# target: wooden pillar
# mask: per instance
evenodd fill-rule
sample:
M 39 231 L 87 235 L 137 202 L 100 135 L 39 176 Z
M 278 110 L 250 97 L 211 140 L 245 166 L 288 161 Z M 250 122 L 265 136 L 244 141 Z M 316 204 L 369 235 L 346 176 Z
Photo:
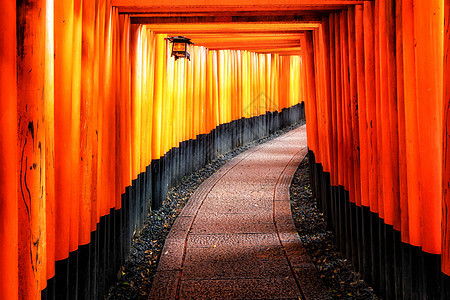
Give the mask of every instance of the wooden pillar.
M 387 19 L 386 10 L 387 0 L 378 1 L 378 26 L 379 30 L 378 35 L 378 44 L 379 50 L 378 54 L 379 64 L 379 100 L 380 110 L 379 119 L 380 123 L 379 126 L 381 141 L 381 162 L 379 175 L 382 181 L 381 188 L 380 216 L 387 224 L 392 225 L 393 223 L 393 173 L 392 167 L 391 144 L 390 114 L 389 105 L 389 53 L 391 49 L 389 49 L 388 39 L 389 29 L 386 20 Z
M 69 251 L 72 252 L 78 249 L 79 237 L 79 223 L 80 217 L 79 213 L 80 209 L 81 186 L 80 157 L 80 134 L 81 128 L 80 124 L 81 102 L 81 56 L 82 22 L 82 0 L 74 0 L 74 7 L 72 57 L 72 87 L 71 120 L 70 133 L 71 137 L 70 158 L 71 179 L 70 192 L 71 190 L 70 200 L 70 232 Z
M 339 186 L 338 179 L 338 135 L 337 110 L 336 104 L 337 100 L 337 85 L 336 58 L 336 52 L 335 25 L 336 13 L 331 13 L 329 20 L 329 34 L 330 38 L 329 43 L 329 56 L 330 64 L 329 68 L 330 76 L 330 93 L 331 109 L 330 113 L 331 129 L 331 151 L 330 155 L 331 163 L 331 176 L 330 180 L 332 186 Z
M 416 68 L 415 60 L 413 3 L 409 0 L 403 0 L 402 5 L 403 50 L 404 86 L 405 124 L 406 153 L 407 183 L 409 238 L 410 244 L 414 246 L 420 246 L 422 242 L 422 234 L 420 225 L 422 221 L 421 210 L 420 178 L 419 149 L 417 109 Z M 409 239 L 402 237 L 402 241 L 406 241 Z
M 443 189 L 442 234 L 442 272 L 450 277 L 450 200 L 450 149 L 449 145 L 450 139 L 450 1 L 446 0 L 445 5 L 444 42 L 445 40 L 444 57 L 444 128 L 443 171 Z
M 123 136 L 121 152 L 123 159 L 123 161 L 121 193 L 125 193 L 125 187 L 131 185 L 132 176 L 131 171 L 131 82 L 131 53 L 130 49 L 131 41 L 131 35 L 130 20 L 129 16 L 120 16 L 121 32 L 120 38 L 121 44 L 121 69 L 120 67 L 121 98 L 123 102 L 121 108 L 122 109 L 121 113 L 123 125 L 121 135 Z M 151 155 L 148 159 L 151 161 Z M 149 138 L 151 142 L 151 137 L 149 137 Z
M 396 5 L 394 0 L 386 0 L 387 40 L 387 45 L 388 49 L 387 53 L 388 65 L 388 105 L 390 124 L 390 152 L 391 162 L 390 167 L 392 174 L 392 188 L 388 193 L 392 193 L 391 206 L 390 210 L 392 221 L 388 224 L 393 226 L 395 230 L 400 230 L 401 228 L 399 185 L 399 145 L 398 122 L 398 117 L 397 82 L 397 70 L 396 57 L 397 53 L 396 48 L 396 21 L 395 17 L 396 13 Z
M 142 56 L 141 39 L 142 26 L 138 25 L 131 25 L 130 32 L 130 41 L 131 63 L 131 75 L 132 79 L 131 94 L 131 169 L 132 179 L 135 179 L 139 171 L 139 159 L 140 137 L 139 131 L 140 127 L 139 119 L 138 117 L 140 113 L 139 108 L 140 108 L 141 86 L 141 64 L 143 60 Z M 153 135 L 152 137 L 152 145 L 153 143 Z
M 82 17 L 83 21 L 82 30 L 81 69 L 81 90 L 80 94 L 81 98 L 80 107 L 80 126 L 81 130 L 80 143 L 80 158 L 81 176 L 80 187 L 81 191 L 80 200 L 80 222 L 79 226 L 80 240 L 80 245 L 85 245 L 90 242 L 91 222 L 91 208 L 93 193 L 92 186 L 97 183 L 92 181 L 93 166 L 93 143 L 96 138 L 95 134 L 96 126 L 94 111 L 94 89 L 93 85 L 94 81 L 94 57 L 95 53 L 94 49 L 95 19 L 95 2 L 89 2 L 87 1 L 83 3 Z
M 360 156 L 361 200 L 361 205 L 368 207 L 370 203 L 369 200 L 369 169 L 368 138 L 367 109 L 365 84 L 366 86 L 365 67 L 364 42 L 363 11 L 363 5 L 357 5 L 355 8 L 355 24 L 356 72 L 358 103 L 358 121 Z
M 336 121 L 337 135 L 336 133 L 337 141 L 336 143 L 337 147 L 337 155 L 338 161 L 337 165 L 338 177 L 338 185 L 343 187 L 345 185 L 344 172 L 343 142 L 343 125 L 342 102 L 342 77 L 341 64 L 340 23 L 340 14 L 336 13 L 334 18 L 335 24 L 334 28 L 335 44 L 334 51 L 335 49 L 335 57 L 336 95 Z
M 109 215 L 111 210 L 115 206 L 114 191 L 114 187 L 116 175 L 115 172 L 116 150 L 115 142 L 116 130 L 115 121 L 116 123 L 116 103 L 117 99 L 115 91 L 116 86 L 115 84 L 114 75 L 116 63 L 115 58 L 116 40 L 114 35 L 115 31 L 115 21 L 116 9 L 111 7 L 109 1 L 106 1 L 105 51 L 104 76 L 104 102 L 102 107 L 103 109 L 103 147 L 102 151 L 104 155 L 104 177 L 105 199 L 103 215 Z
M 55 260 L 62 260 L 68 258 L 69 250 L 70 202 L 71 196 L 70 189 L 71 175 L 70 164 L 67 159 L 67 153 L 70 153 L 71 145 L 71 112 L 72 106 L 71 102 L 72 92 L 72 54 L 73 32 L 73 0 L 71 1 L 55 1 L 55 21 L 54 25 L 55 31 L 55 131 L 55 239 L 58 241 L 56 245 Z
M 351 149 L 353 160 L 353 168 L 352 172 L 353 176 L 353 182 L 349 182 L 354 188 L 354 199 L 350 200 L 360 206 L 361 204 L 361 182 L 360 159 L 359 121 L 359 100 L 357 74 L 356 47 L 355 18 L 355 7 L 350 7 L 348 11 L 348 33 L 349 55 L 349 62 L 350 96 L 350 102 L 351 128 L 352 136 L 351 145 Z
M 319 28 L 313 31 L 312 34 L 313 44 L 312 42 L 314 57 L 314 69 L 315 79 L 314 83 L 315 93 L 315 108 L 317 117 L 316 122 L 318 138 L 317 143 L 317 148 L 315 152 L 316 163 L 321 164 L 322 168 L 325 163 L 326 153 L 325 149 L 326 139 L 324 130 L 326 125 L 324 112 L 323 107 L 323 90 L 322 49 L 321 40 L 319 36 L 321 30 L 319 25 Z M 284 89 L 286 97 L 289 97 L 288 93 L 288 89 L 286 86 Z M 286 74 L 285 77 L 289 77 L 287 76 L 285 68 L 284 73 Z M 286 107 L 286 103 L 283 107 Z M 284 61 L 286 61 L 284 56 Z
M 304 98 L 305 108 L 305 116 L 306 122 L 309 122 L 310 118 L 311 118 L 310 113 L 310 109 L 309 90 L 309 86 L 308 81 L 310 80 L 308 72 L 308 57 L 306 47 L 306 39 L 305 35 L 301 35 L 302 55 L 302 74 L 303 80 L 304 94 L 305 100 Z M 306 127 L 307 135 L 308 137 L 312 137 L 312 126 L 308 126 Z M 313 144 L 312 138 L 308 138 L 307 142 L 309 149 L 309 150 L 313 150 L 312 146 Z M 279 104 L 279 102 L 276 103 Z M 278 90 L 277 93 L 278 95 Z
M 44 65 L 45 59 L 46 6 L 44 1 L 38 1 L 27 3 L 18 3 L 17 8 L 17 22 L 18 26 L 17 43 L 17 114 L 18 120 L 17 163 L 18 185 L 17 189 L 18 205 L 18 253 L 19 257 L 18 266 L 19 279 L 18 286 L 18 294 L 20 299 L 39 299 L 41 290 L 46 286 L 46 223 L 45 158 L 45 108 L 43 95 L 45 95 L 45 69 Z M 14 83 L 4 91 L 8 91 L 12 86 L 14 92 Z M 14 172 L 6 176 L 13 177 Z M 12 97 L 12 105 L 14 105 L 14 97 Z M 8 269 L 4 271 L 10 274 Z M 14 156 L 7 159 L 11 160 Z M 13 73 L 6 76 L 14 75 Z
M 329 17 L 322 19 L 323 24 L 321 32 L 322 34 L 321 45 L 322 43 L 322 66 L 323 72 L 324 90 L 323 107 L 325 114 L 326 125 L 324 129 L 326 138 L 325 151 L 325 158 L 324 171 L 330 173 L 332 169 L 331 165 L 332 149 L 333 136 L 332 133 L 332 121 L 331 117 L 332 111 L 331 86 L 330 61 L 329 53 L 331 52 L 330 47 L 330 38 Z
M 18 199 L 23 199 L 17 193 L 17 177 L 11 174 L 17 174 L 17 159 L 19 150 L 17 148 L 17 87 L 16 56 L 16 3 L 10 1 L 3 4 L 2 18 L 0 20 L 0 66 L 1 70 L 0 75 L 0 149 L 1 154 L 0 158 L 0 197 L 3 199 L 0 202 L 0 266 L 1 270 L 6 270 L 0 276 L 0 298 L 18 300 Z
M 396 47 L 397 81 L 397 98 L 398 120 L 398 154 L 399 176 L 399 198 L 401 214 L 400 219 L 401 217 L 400 228 L 402 241 L 408 243 L 409 241 L 409 227 L 408 204 L 407 170 L 406 140 L 405 101 L 404 78 L 403 44 L 403 20 L 402 1 L 396 3 Z
M 441 248 L 441 202 L 440 198 L 442 194 L 442 127 L 443 71 L 443 36 L 442 32 L 443 24 L 443 12 L 442 1 L 438 0 L 424 2 L 420 1 L 414 1 L 414 25 L 417 91 L 418 103 L 418 120 L 420 167 L 422 218 L 423 218 L 422 227 L 423 238 L 422 245 L 423 251 L 434 254 L 440 254 Z
M 98 206 L 99 208 L 98 193 L 98 152 L 98 109 L 99 105 L 98 101 L 100 82 L 99 70 L 100 50 L 99 34 L 100 30 L 99 23 L 98 2 L 96 2 L 94 9 L 94 20 L 93 53 L 93 74 L 92 91 L 93 99 L 95 99 L 92 104 L 92 108 L 91 117 L 89 121 L 90 123 L 92 133 L 90 134 L 96 138 L 91 140 L 92 154 L 92 163 L 91 188 L 91 232 L 96 230 L 99 219 Z
M 349 68 L 349 55 L 348 32 L 348 14 L 346 10 L 341 13 L 340 25 L 341 27 L 341 59 L 342 67 L 341 71 L 342 75 L 342 107 L 343 117 L 344 157 L 345 187 L 348 192 L 349 190 L 349 200 L 354 202 L 355 196 L 354 177 L 353 170 L 352 131 L 352 127 L 351 102 Z
M 54 28 L 54 1 L 46 1 L 46 36 L 45 41 L 46 45 L 45 56 L 45 84 L 44 88 L 45 106 L 45 167 L 46 212 L 47 264 L 47 276 L 44 280 L 52 278 L 55 276 L 55 192 L 55 163 L 54 150 L 55 144 L 54 135 L 55 131 L 54 116 Z
M 381 66 L 380 51 L 381 53 L 380 40 L 380 25 L 379 10 L 380 2 L 378 1 L 374 3 L 374 43 L 375 69 L 375 93 L 376 97 L 375 101 L 376 105 L 376 126 L 377 136 L 376 155 L 377 175 L 378 179 L 377 194 L 378 201 L 377 202 L 378 206 L 376 211 L 379 215 L 380 218 L 384 218 L 384 204 L 383 193 L 384 177 L 382 176 L 383 170 L 383 147 L 382 112 L 382 97 Z
M 307 32 L 305 35 L 306 69 L 306 73 L 308 85 L 308 102 L 305 104 L 309 106 L 308 110 L 310 111 L 309 115 L 309 119 L 306 120 L 311 128 L 311 134 L 308 139 L 310 141 L 309 145 L 311 150 L 316 152 L 315 153 L 317 161 L 321 161 L 318 146 L 317 112 L 316 107 L 316 96 L 315 79 L 314 60 L 313 37 L 311 32 Z
M 377 213 L 378 211 L 378 184 L 377 161 L 377 129 L 376 106 L 376 92 L 375 69 L 374 38 L 374 4 L 371 2 L 364 2 L 363 11 L 364 43 L 365 83 L 366 107 L 367 123 L 368 169 L 368 181 L 369 199 L 370 211 Z

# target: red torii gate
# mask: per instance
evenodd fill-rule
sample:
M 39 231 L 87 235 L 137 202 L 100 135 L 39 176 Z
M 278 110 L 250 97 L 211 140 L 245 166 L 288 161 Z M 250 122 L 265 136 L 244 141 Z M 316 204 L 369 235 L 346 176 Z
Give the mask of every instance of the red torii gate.
M 31 5 L 5 4 L 0 25 L 1 64 L 0 131 L 0 188 L 1 202 L 0 267 L 6 271 L 0 275 L 1 293 L 7 298 L 36 298 L 55 274 L 55 261 L 62 261 L 82 245 L 87 245 L 101 217 L 121 207 L 120 196 L 136 177 L 151 161 L 175 145 L 175 141 L 148 144 L 127 133 L 126 128 L 138 128 L 141 121 L 129 105 L 118 100 L 129 96 L 134 87 L 128 71 L 133 61 L 130 52 L 137 47 L 132 43 L 135 23 L 148 24 L 148 29 L 157 33 L 190 35 L 195 43 L 213 50 L 230 49 L 283 55 L 302 55 L 303 96 L 306 102 L 309 145 L 317 162 L 330 177 L 330 186 L 343 187 L 349 194 L 349 202 L 368 209 L 401 236 L 401 242 L 421 248 L 424 252 L 440 256 L 443 276 L 450 276 L 449 169 L 447 162 L 448 146 L 448 104 L 450 100 L 449 58 L 450 4 L 448 0 L 418 1 L 324 1 L 314 0 L 242 1 L 234 0 L 212 1 L 165 1 L 79 0 L 57 1 L 33 0 Z M 195 138 L 195 130 L 206 130 L 215 124 L 199 124 L 182 138 Z M 156 86 L 166 63 L 161 61 L 153 74 Z M 232 111 L 217 119 L 231 120 L 239 115 L 237 108 Z M 121 157 L 119 166 L 109 162 L 110 157 Z M 129 127 L 116 127 L 115 120 L 120 120 Z M 74 102 L 60 101 L 69 95 Z M 155 131 L 148 126 L 141 134 Z M 279 61 L 271 61 L 271 66 L 279 66 Z M 164 117 L 155 121 L 168 124 Z M 120 74 L 113 74 L 113 69 L 123 70 Z M 107 107 L 117 107 L 117 114 Z M 71 76 L 83 78 L 73 82 Z M 149 114 L 155 107 L 147 106 Z

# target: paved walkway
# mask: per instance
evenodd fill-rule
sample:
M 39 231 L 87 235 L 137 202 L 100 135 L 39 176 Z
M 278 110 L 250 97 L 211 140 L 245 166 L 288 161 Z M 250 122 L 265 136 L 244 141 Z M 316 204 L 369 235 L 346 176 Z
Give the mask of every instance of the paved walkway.
M 174 224 L 166 240 L 151 293 L 150 299 L 230 299 L 328 299 L 327 294 L 310 259 L 305 253 L 292 220 L 289 197 L 289 186 L 296 169 L 306 154 L 306 127 L 302 126 L 269 142 L 262 144 L 239 155 L 225 165 L 201 185 L 191 198 Z

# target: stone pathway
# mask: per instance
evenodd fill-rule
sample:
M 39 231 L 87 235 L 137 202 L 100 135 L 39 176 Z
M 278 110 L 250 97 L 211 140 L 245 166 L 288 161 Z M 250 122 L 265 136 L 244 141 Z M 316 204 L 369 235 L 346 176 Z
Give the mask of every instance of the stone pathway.
M 296 231 L 291 215 L 289 195 L 289 186 L 296 169 L 307 153 L 306 138 L 306 127 L 302 126 L 269 142 L 262 144 L 243 153 L 233 159 L 202 184 L 193 195 L 175 222 L 166 240 L 149 299 L 329 299 L 329 295 L 318 276 L 316 269 L 305 252 Z

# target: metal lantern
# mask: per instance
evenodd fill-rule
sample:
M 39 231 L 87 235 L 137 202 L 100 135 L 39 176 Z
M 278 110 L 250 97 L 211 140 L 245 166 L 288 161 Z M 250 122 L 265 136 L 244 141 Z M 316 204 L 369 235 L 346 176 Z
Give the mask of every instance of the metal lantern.
M 172 42 L 172 51 L 171 55 L 175 57 L 175 61 L 179 58 L 186 58 L 190 60 L 190 54 L 188 51 L 188 45 L 193 44 L 190 39 L 182 36 L 179 36 L 175 37 L 169 37 L 166 39 Z

